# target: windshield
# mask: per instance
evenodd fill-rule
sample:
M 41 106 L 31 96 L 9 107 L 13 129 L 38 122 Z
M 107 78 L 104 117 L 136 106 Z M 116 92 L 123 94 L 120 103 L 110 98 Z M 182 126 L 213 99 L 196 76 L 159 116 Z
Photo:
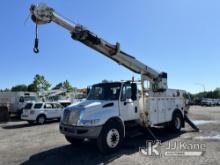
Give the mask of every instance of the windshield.
M 36 97 L 34 96 L 25 96 L 24 99 L 25 103 L 27 101 L 36 101 Z
M 105 83 L 103 84 L 99 84 L 92 86 L 92 87 L 89 93 L 87 100 L 118 100 L 119 98 L 120 91 L 121 85 L 121 83 Z
M 25 102 L 32 101 L 36 101 L 37 100 L 35 96 L 21 96 L 19 100 L 19 102 Z

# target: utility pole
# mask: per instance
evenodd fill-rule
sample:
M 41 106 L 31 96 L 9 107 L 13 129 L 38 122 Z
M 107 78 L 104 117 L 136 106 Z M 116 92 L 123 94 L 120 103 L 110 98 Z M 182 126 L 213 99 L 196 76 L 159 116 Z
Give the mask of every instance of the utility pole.
M 201 83 L 195 83 L 195 85 L 198 85 L 202 87 L 203 89 L 204 94 L 206 90 L 205 89 L 205 85 Z

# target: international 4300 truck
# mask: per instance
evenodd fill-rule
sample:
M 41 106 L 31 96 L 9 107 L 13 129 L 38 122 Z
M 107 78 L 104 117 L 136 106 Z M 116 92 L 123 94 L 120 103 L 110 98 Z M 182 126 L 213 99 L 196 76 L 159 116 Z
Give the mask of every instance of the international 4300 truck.
M 128 132 L 129 128 L 135 128 L 136 125 L 145 128 L 161 125 L 169 127 L 173 132 L 179 132 L 184 125 L 185 114 L 188 109 L 187 100 L 185 97 L 185 91 L 176 89 L 168 89 L 167 84 L 167 73 L 163 72 L 159 72 L 137 60 L 132 56 L 120 50 L 120 46 L 119 42 L 114 45 L 109 43 L 81 25 L 73 23 L 56 13 L 54 9 L 44 4 L 40 4 L 38 5 L 31 5 L 30 10 L 32 17 L 32 19 L 36 25 L 36 34 L 34 51 L 38 54 L 38 40 L 37 31 L 38 25 L 53 22 L 66 29 L 70 32 L 72 38 L 95 50 L 128 69 L 140 75 L 140 81 L 134 81 L 136 80 L 99 83 L 92 86 L 88 95 L 87 99 L 79 103 L 74 104 L 66 108 L 63 113 L 59 128 L 61 133 L 63 134 L 70 143 L 77 145 L 84 141 L 84 139 L 95 139 L 101 152 L 105 152 L 117 150 L 119 148 Z M 149 86 L 146 86 L 146 82 L 148 82 Z

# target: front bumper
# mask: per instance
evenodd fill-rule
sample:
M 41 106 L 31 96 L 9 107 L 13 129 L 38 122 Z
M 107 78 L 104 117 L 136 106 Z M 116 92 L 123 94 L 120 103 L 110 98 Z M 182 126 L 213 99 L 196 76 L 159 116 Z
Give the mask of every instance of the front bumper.
M 61 123 L 60 124 L 59 128 L 61 133 L 67 136 L 77 138 L 83 138 L 96 139 L 99 135 L 101 131 L 102 127 L 103 126 L 76 126 L 68 125 Z

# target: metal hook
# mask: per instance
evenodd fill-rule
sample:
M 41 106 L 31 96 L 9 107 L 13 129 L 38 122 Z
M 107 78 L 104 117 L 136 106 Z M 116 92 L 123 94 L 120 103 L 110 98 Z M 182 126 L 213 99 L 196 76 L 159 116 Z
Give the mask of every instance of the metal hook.
M 35 53 L 39 53 L 38 44 L 38 38 L 35 38 L 35 42 L 33 50 Z
M 35 53 L 39 53 L 39 49 L 37 48 L 33 48 L 33 50 Z
M 38 38 L 38 30 L 37 32 L 38 28 L 37 22 L 36 21 L 35 33 L 35 37 L 34 48 L 33 49 L 34 53 L 39 53 L 38 45 L 39 41 Z

